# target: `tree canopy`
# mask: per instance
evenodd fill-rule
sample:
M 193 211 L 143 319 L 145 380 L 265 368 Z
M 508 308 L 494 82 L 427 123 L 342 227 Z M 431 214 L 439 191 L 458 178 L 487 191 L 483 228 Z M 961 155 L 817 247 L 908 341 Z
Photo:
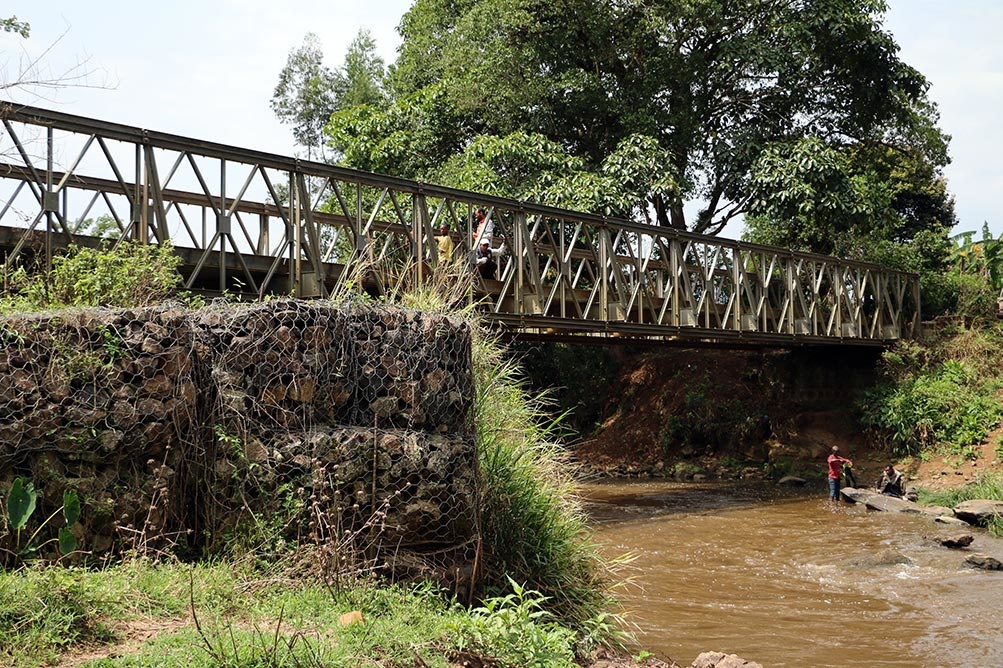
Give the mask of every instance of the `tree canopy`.
M 333 113 L 341 109 L 379 103 L 384 100 L 383 81 L 386 66 L 375 52 L 375 41 L 367 30 L 360 30 L 347 51 L 342 68 L 332 69 L 323 64 L 323 52 L 320 40 L 313 32 L 306 35 L 302 45 L 289 53 L 286 64 L 281 71 L 271 102 L 272 110 L 282 122 L 291 125 L 295 142 L 306 148 L 309 157 L 324 157 L 323 129 Z
M 399 26 L 403 41 L 389 77 L 390 99 L 379 107 L 351 108 L 334 115 L 328 128 L 331 144 L 349 166 L 453 185 L 480 186 L 509 195 L 563 206 L 573 204 L 598 213 L 620 215 L 704 233 L 718 233 L 733 217 L 764 210 L 752 206 L 754 196 L 762 199 L 764 183 L 785 177 L 764 170 L 781 168 L 780 155 L 798 148 L 821 148 L 854 163 L 887 150 L 902 151 L 911 161 L 934 170 L 947 164 L 946 138 L 936 127 L 936 110 L 926 97 L 925 77 L 899 59 L 897 44 L 881 23 L 886 6 L 881 0 L 570 0 L 417 0 Z M 786 172 L 821 183 L 834 177 L 820 158 L 820 173 Z M 699 200 L 703 209 L 689 221 L 682 204 Z M 829 226 L 824 207 L 818 210 L 818 225 Z M 500 172 L 499 152 L 507 156 Z M 875 198 L 857 208 L 879 204 Z

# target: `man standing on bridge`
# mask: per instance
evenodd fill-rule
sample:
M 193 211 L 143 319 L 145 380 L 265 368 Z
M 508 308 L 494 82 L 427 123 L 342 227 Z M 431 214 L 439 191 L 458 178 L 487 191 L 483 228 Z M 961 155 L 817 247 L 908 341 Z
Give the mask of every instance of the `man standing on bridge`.
M 839 447 L 834 445 L 831 449 L 831 454 L 827 457 L 828 471 L 829 495 L 829 501 L 838 501 L 843 467 L 844 463 L 852 466 L 852 461 L 839 455 Z

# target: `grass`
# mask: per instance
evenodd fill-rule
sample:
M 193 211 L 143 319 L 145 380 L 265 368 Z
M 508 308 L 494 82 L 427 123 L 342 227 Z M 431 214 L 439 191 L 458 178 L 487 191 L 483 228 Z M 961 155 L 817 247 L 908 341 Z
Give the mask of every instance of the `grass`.
M 952 508 L 964 501 L 975 499 L 981 499 L 1003 501 L 1003 474 L 995 473 L 986 473 L 980 475 L 970 482 L 958 488 L 942 491 L 936 491 L 924 489 L 918 490 L 920 503 L 931 505 L 938 505 Z M 996 537 L 1003 537 L 1003 518 L 996 514 L 990 521 L 987 528 L 990 534 Z
M 312 668 L 343 666 L 447 666 L 457 653 L 476 652 L 500 668 L 571 665 L 572 659 L 600 645 L 622 642 L 612 590 L 615 564 L 601 559 L 574 491 L 575 485 L 563 446 L 554 437 L 554 423 L 546 418 L 546 405 L 528 393 L 517 363 L 507 358 L 505 349 L 478 324 L 474 307 L 456 308 L 466 302 L 470 285 L 456 279 L 463 265 L 449 265 L 415 288 L 402 289 L 400 303 L 407 307 L 469 318 L 474 332 L 472 350 L 476 395 L 473 420 L 480 458 L 481 573 L 479 607 L 469 610 L 444 599 L 428 585 L 378 586 L 371 581 L 335 590 L 280 563 L 245 560 L 206 562 L 189 565 L 132 560 L 100 570 L 30 567 L 0 574 L 0 665 L 21 668 L 54 663 L 69 648 L 109 648 L 128 638 L 121 629 L 137 622 L 166 630 L 132 651 L 78 664 L 93 667 L 142 666 Z M 356 609 L 362 613 L 366 623 L 342 627 L 338 616 Z
M 68 650 L 86 649 L 94 658 L 77 664 L 89 668 L 157 667 L 162 668 L 242 667 L 307 668 L 371 665 L 445 667 L 464 652 L 491 659 L 498 667 L 573 665 L 578 635 L 541 611 L 542 595 L 516 586 L 512 595 L 488 600 L 473 612 L 446 600 L 429 586 L 378 586 L 362 580 L 337 592 L 312 579 L 260 572 L 238 562 L 192 565 L 137 560 L 98 571 L 55 567 L 0 573 L 0 665 L 18 668 L 57 664 Z M 128 642 L 127 621 L 131 629 L 161 629 L 146 640 Z M 363 623 L 342 626 L 339 617 L 354 610 L 362 613 Z

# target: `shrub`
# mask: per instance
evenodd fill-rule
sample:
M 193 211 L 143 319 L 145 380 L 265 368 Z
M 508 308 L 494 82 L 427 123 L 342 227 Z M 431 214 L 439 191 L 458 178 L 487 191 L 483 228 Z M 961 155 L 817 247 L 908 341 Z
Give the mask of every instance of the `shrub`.
M 96 249 L 71 245 L 65 255 L 54 256 L 51 272 L 34 274 L 21 267 L 8 271 L 8 281 L 13 293 L 0 301 L 0 310 L 26 309 L 33 310 L 64 306 L 99 306 L 129 308 L 149 305 L 162 301 L 175 294 L 181 283 L 181 277 L 177 270 L 181 261 L 170 244 L 151 245 L 129 242 L 123 242 L 113 246 L 104 246 Z
M 966 331 L 940 339 L 925 349 L 907 341 L 884 354 L 883 359 L 885 382 L 866 394 L 860 406 L 863 425 L 878 439 L 889 444 L 897 455 L 914 455 L 931 448 L 945 448 L 949 454 L 973 455 L 972 446 L 982 442 L 1003 416 L 1003 408 L 995 395 L 1002 385 L 998 367 L 999 333 L 996 327 L 983 331 Z

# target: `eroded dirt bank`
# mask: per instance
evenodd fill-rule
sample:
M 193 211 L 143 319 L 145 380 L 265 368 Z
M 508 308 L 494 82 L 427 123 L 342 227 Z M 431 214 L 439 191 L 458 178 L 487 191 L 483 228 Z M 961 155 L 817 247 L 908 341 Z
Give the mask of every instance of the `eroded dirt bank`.
M 860 485 L 870 484 L 889 460 L 904 469 L 913 485 L 934 488 L 957 487 L 985 470 L 1003 469 L 990 437 L 977 461 L 935 457 L 925 459 L 896 457 L 859 427 L 859 407 L 878 379 L 879 350 L 815 348 L 784 352 L 762 352 L 676 349 L 636 352 L 617 351 L 618 367 L 609 386 L 600 390 L 608 399 L 595 431 L 583 437 L 574 449 L 574 458 L 593 474 L 603 476 L 656 476 L 682 480 L 775 478 L 791 474 L 811 480 L 825 477 L 824 460 L 833 444 L 853 460 Z

